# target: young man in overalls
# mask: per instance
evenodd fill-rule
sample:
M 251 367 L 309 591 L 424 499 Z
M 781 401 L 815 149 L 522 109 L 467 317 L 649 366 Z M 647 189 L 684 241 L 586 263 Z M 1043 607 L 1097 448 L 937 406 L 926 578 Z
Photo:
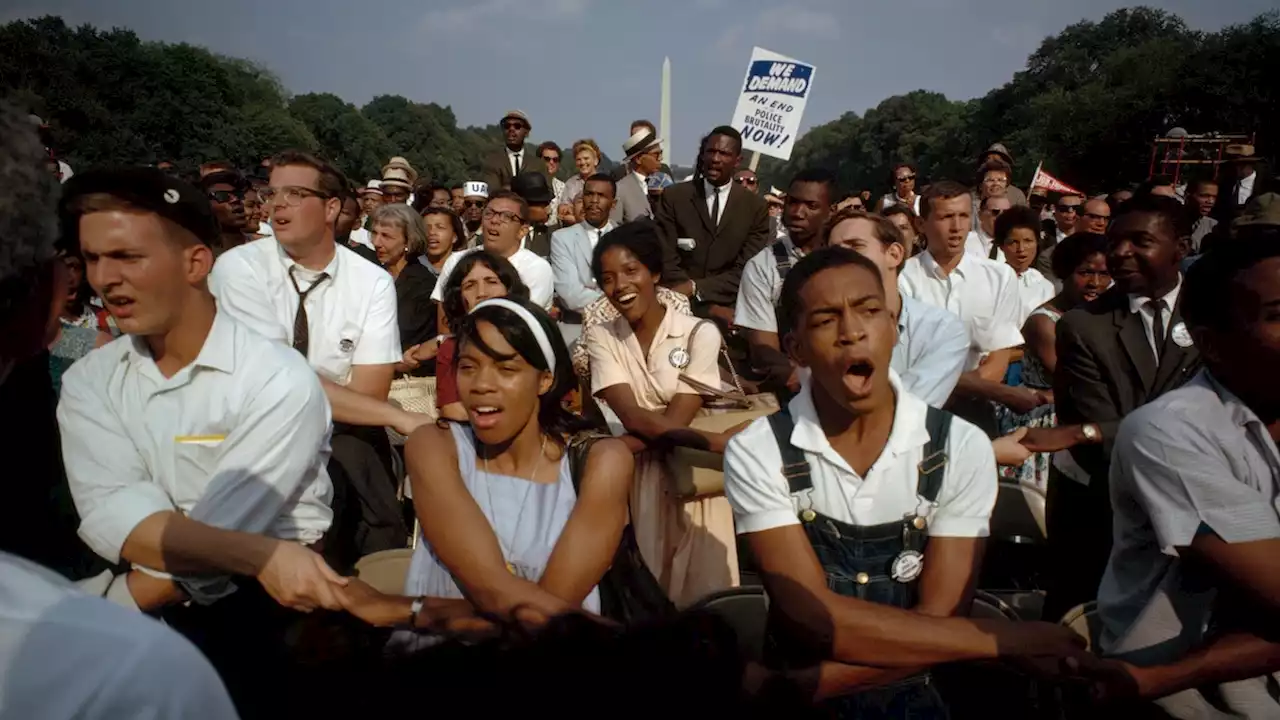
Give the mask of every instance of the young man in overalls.
M 779 319 L 789 355 L 812 373 L 786 411 L 756 421 L 730 441 L 725 457 L 726 494 L 734 510 L 738 533 L 745 535 L 759 565 L 771 602 L 767 660 L 785 671 L 811 667 L 806 696 L 822 703 L 824 715 L 866 718 L 947 717 L 947 707 L 930 680 L 928 668 L 941 663 L 1008 656 L 1084 657 L 1072 632 L 1052 624 L 962 619 L 970 602 L 998 485 L 991 442 L 974 426 L 905 393 L 889 366 L 898 328 L 887 306 L 880 270 L 870 261 L 845 247 L 827 247 L 800 259 L 788 274 L 782 290 Z

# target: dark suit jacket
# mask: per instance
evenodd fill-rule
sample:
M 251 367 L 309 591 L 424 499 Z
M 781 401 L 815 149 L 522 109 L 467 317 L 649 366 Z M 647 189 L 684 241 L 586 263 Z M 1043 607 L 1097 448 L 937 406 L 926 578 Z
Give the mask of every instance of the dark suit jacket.
M 490 196 L 500 190 L 509 190 L 511 185 L 512 171 L 505 146 L 500 149 L 486 156 L 483 163 L 483 179 L 489 186 Z M 523 157 L 521 163 L 522 172 L 539 172 L 547 176 L 547 168 L 534 149 L 527 145 L 523 148 Z M 550 185 L 550 176 L 547 181 Z
M 1098 423 L 1104 442 L 1100 445 L 1087 445 L 1071 449 L 1072 456 L 1094 482 L 1106 482 L 1113 443 L 1121 420 L 1138 407 L 1183 384 L 1200 368 L 1201 359 L 1195 346 L 1181 348 L 1173 339 L 1173 330 L 1181 321 L 1181 294 L 1171 317 L 1159 365 L 1152 353 L 1141 316 L 1130 311 L 1128 295 L 1113 287 L 1088 306 L 1071 310 L 1056 325 L 1057 366 L 1054 381 L 1056 410 L 1060 424 Z
M 540 257 L 547 259 L 550 257 L 550 253 L 552 230 L 545 226 L 540 227 L 531 227 L 530 233 L 525 243 L 525 247 Z
M 708 303 L 731 306 L 735 303 L 740 279 L 746 262 L 765 247 L 770 240 L 767 206 L 760 197 L 736 184 L 731 187 L 718 226 L 713 228 L 701 179 L 668 187 L 664 192 L 654 212 L 664 249 L 663 283 L 672 287 L 690 279 L 695 280 L 700 299 Z M 678 249 L 678 238 L 692 238 L 696 246 L 690 251 Z

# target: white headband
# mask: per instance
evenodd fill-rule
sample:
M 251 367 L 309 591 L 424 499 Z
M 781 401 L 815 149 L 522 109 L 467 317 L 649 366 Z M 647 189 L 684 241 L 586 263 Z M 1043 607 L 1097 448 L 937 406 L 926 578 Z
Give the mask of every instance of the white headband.
M 483 301 L 473 307 L 469 314 L 473 314 L 478 310 L 487 307 L 501 307 L 514 313 L 523 320 L 535 337 L 543 355 L 545 363 L 550 371 L 554 373 L 556 369 L 555 353 L 548 336 L 541 324 L 529 310 L 517 303 L 505 298 L 491 298 Z

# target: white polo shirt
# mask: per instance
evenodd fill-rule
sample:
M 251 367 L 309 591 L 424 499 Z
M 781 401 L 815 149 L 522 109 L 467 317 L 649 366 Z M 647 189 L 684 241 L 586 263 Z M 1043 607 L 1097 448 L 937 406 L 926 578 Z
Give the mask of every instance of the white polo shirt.
M 986 537 L 997 490 L 995 457 L 989 439 L 977 427 L 958 417 L 952 419 L 946 450 L 948 458 L 935 509 L 917 495 L 918 469 L 929 435 L 925 425 L 927 407 L 924 402 L 902 390 L 895 372 L 888 375 L 897 397 L 894 421 L 886 446 L 865 477 L 857 474 L 830 444 L 818 420 L 809 380 L 788 406 L 796 425 L 789 441 L 803 452 L 809 464 L 814 489 L 793 497 L 782 471 L 782 457 L 767 418 L 759 418 L 729 441 L 724 458 L 725 492 L 734 512 L 738 534 L 748 534 L 801 523 L 797 513 L 806 508 L 840 521 L 863 526 L 900 522 L 904 516 L 917 513 L 928 517 L 928 535 L 947 537 Z
M 550 311 L 554 292 L 554 275 L 549 262 L 526 248 L 522 247 L 508 259 L 515 268 L 522 281 L 529 289 L 531 303 Z M 444 289 L 453 270 L 464 256 L 478 248 L 473 248 L 465 251 L 452 253 L 441 268 L 438 280 L 431 296 L 432 301 L 442 302 Z
M 317 542 L 330 525 L 332 486 L 325 467 L 329 456 L 330 408 L 318 378 L 298 353 L 258 335 L 220 311 L 196 360 L 167 379 L 159 372 L 143 339 L 125 335 L 76 362 L 65 375 L 57 416 L 61 433 L 63 458 L 72 495 L 81 518 L 79 534 L 98 555 L 117 563 L 126 538 L 143 519 L 157 512 L 177 511 L 211 526 L 308 543 Z
M 0 717 L 28 720 L 115 720 L 119 718 L 182 718 L 186 720 L 235 720 L 238 716 L 221 680 L 207 659 L 185 638 L 157 621 L 103 599 L 87 595 L 54 572 L 15 556 L 0 552 L 0 674 L 5 680 L 0 692 Z
M 734 325 L 759 331 L 778 333 L 776 310 L 783 281 L 777 266 L 777 259 L 774 253 L 774 243 L 770 243 L 745 263 L 740 282 L 734 316 Z M 783 244 L 793 264 L 804 255 L 784 232 L 776 241 Z
M 962 253 L 959 264 L 948 274 L 944 273 L 928 250 L 907 260 L 899 277 L 899 285 L 902 293 L 922 302 L 951 311 L 963 321 L 969 334 L 971 344 L 966 370 L 976 369 L 983 354 L 1022 345 L 1024 341 L 1020 331 L 1019 313 L 1020 303 L 1015 273 L 1008 265 Z
M 333 382 L 347 384 L 353 365 L 383 365 L 399 362 L 402 357 L 397 316 L 397 300 L 393 281 L 388 272 L 336 243 L 335 257 L 323 271 L 331 276 L 307 295 L 306 305 L 309 334 L 309 362 L 314 369 Z M 219 257 L 210 278 L 210 285 L 220 309 L 265 337 L 291 347 L 299 296 L 290 279 L 291 270 L 300 290 L 306 292 L 320 274 L 294 263 L 275 238 L 265 238 L 231 249 Z

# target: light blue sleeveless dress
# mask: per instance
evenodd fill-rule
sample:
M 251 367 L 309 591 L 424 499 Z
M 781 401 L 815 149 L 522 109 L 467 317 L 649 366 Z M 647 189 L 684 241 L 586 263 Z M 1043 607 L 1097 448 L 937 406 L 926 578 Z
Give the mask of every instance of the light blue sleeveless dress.
M 561 459 L 557 482 L 546 484 L 534 483 L 528 480 L 494 473 L 486 474 L 477 461 L 474 434 L 469 426 L 450 422 L 463 482 L 494 530 L 507 561 L 519 577 L 536 583 L 540 579 L 576 502 L 568 453 Z M 465 597 L 451 574 L 436 555 L 421 532 L 407 574 L 404 595 L 412 597 L 422 596 L 461 599 Z M 430 643 L 428 637 L 400 630 L 393 639 L 393 645 L 410 651 Z M 599 589 L 594 587 L 583 603 L 583 610 L 599 614 L 600 610 Z

